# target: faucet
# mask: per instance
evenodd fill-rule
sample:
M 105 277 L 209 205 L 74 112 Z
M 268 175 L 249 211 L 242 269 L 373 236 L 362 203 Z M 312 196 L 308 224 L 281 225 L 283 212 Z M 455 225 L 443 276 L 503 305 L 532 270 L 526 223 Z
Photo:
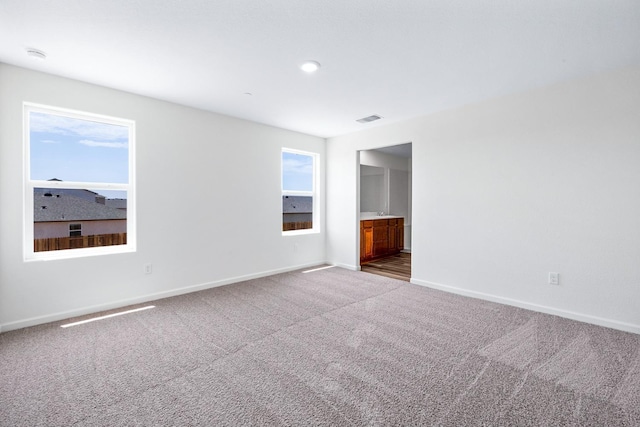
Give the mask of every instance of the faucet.
M 382 212 L 379 212 L 378 216 L 384 216 L 384 211 L 380 211 Z

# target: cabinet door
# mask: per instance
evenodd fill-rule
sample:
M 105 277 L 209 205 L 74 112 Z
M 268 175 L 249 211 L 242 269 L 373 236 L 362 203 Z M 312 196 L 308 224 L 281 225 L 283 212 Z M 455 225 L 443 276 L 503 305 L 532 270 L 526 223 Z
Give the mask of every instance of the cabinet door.
M 370 260 L 373 256 L 373 220 L 364 220 L 360 222 L 360 263 L 365 262 Z
M 364 259 L 368 260 L 372 258 L 373 256 L 374 239 L 373 238 L 373 228 L 364 228 L 363 231 L 364 249 L 364 253 L 360 256 L 364 255 Z
M 373 224 L 373 256 L 378 257 L 386 255 L 388 252 L 388 220 L 375 220 Z
M 395 219 L 393 220 L 389 220 L 388 235 L 388 253 L 394 254 L 398 252 L 397 237 L 397 223 Z
M 399 251 L 405 250 L 404 249 L 404 219 L 402 218 L 398 219 L 397 228 L 397 246 Z

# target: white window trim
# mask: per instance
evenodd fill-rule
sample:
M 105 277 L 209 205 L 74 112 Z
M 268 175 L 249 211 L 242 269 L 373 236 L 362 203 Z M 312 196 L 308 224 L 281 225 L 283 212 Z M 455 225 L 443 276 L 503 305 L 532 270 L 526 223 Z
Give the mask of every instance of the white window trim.
M 312 228 L 308 229 L 282 231 L 282 236 L 289 236 L 311 234 L 315 234 L 320 233 L 320 202 L 319 197 L 320 157 L 318 153 L 286 148 L 283 147 L 280 154 L 280 164 L 281 190 L 280 200 L 284 196 L 311 196 L 313 201 L 312 224 Z M 313 158 L 313 180 L 312 191 L 296 191 L 284 190 L 283 169 L 282 158 L 284 152 L 309 156 Z M 280 229 L 282 229 L 282 209 L 281 207 L 280 222 Z M 282 200 L 280 204 L 282 207 Z
M 82 236 L 82 223 L 69 223 L 69 237 L 75 237 L 70 234 L 75 231 L 79 231 L 81 233 L 77 236 L 80 237 Z M 81 227 L 77 230 L 73 230 L 70 228 L 74 225 L 78 225 Z
M 131 120 L 27 102 L 23 102 L 23 208 L 23 253 L 25 261 L 53 260 L 135 252 L 137 244 L 135 177 L 135 121 Z M 128 127 L 129 131 L 128 140 L 128 184 L 111 183 L 62 181 L 62 182 L 53 181 L 31 180 L 30 161 L 30 112 L 37 112 Z M 38 252 L 34 252 L 34 217 L 33 194 L 35 188 L 107 190 L 127 191 L 127 244 L 119 245 Z

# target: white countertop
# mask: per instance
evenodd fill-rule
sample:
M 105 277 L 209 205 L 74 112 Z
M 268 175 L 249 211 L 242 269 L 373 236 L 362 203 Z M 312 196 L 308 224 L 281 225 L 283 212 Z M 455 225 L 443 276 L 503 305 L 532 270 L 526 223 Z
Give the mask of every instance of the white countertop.
M 365 213 L 361 213 L 360 218 L 360 220 L 366 220 L 387 219 L 394 219 L 405 218 L 401 216 L 391 215 L 386 215 L 380 216 L 375 214 Z

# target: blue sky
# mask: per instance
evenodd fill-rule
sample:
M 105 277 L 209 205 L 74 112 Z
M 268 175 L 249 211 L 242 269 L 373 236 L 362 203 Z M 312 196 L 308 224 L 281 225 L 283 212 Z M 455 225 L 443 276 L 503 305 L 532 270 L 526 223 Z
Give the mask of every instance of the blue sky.
M 283 151 L 282 155 L 283 175 L 283 190 L 296 191 L 313 191 L 313 157 L 308 155 L 299 154 Z
M 129 152 L 128 127 L 32 111 L 30 115 L 30 172 L 32 180 L 48 180 L 54 178 L 64 181 L 119 183 L 128 183 L 128 162 Z M 313 191 L 313 156 L 283 151 L 282 155 L 283 175 L 283 189 L 293 191 Z M 99 191 L 109 197 L 127 197 L 125 192 L 115 192 Z
M 30 112 L 30 172 L 32 180 L 47 180 L 55 178 L 65 181 L 128 183 L 128 160 L 129 152 L 128 127 L 102 123 L 37 112 Z

